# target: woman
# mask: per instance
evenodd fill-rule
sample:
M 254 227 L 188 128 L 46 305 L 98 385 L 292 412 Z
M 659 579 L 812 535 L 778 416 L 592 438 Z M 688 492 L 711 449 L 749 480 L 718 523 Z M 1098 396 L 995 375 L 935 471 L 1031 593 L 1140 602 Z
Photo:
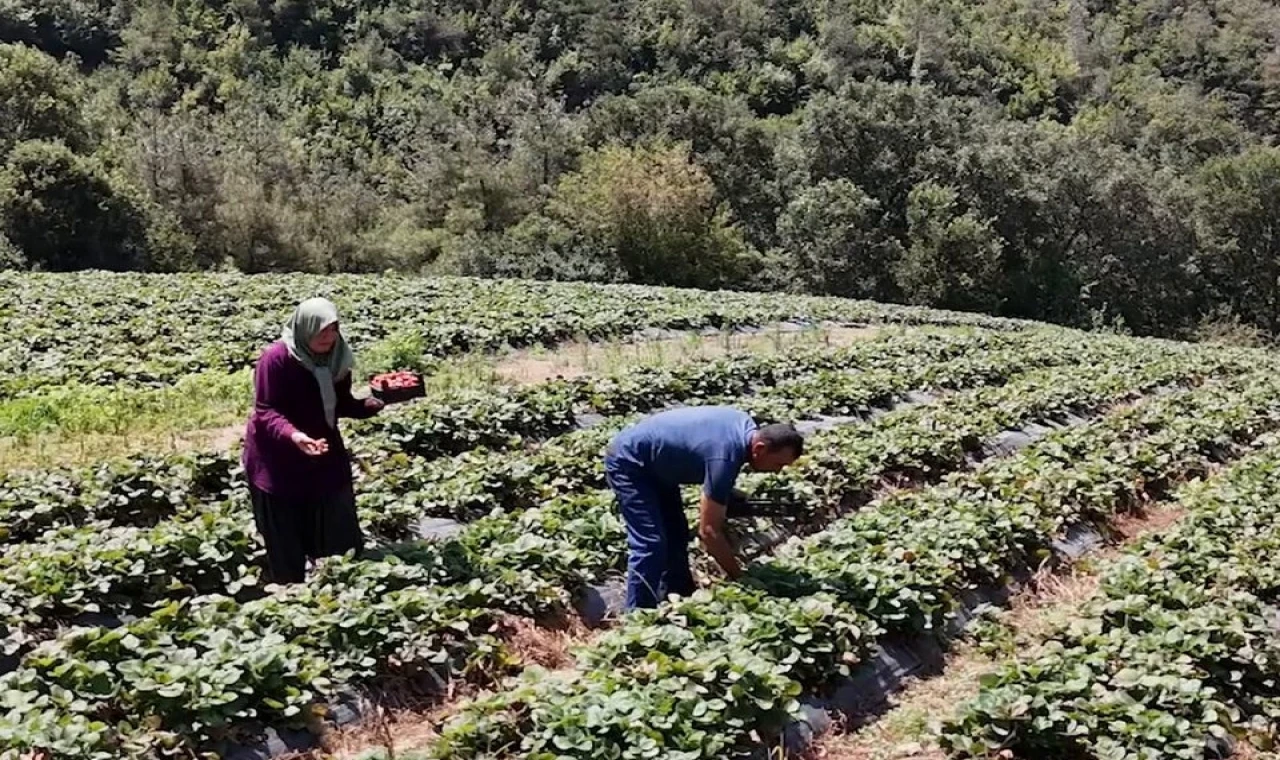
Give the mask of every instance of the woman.
M 350 461 L 337 425 L 338 417 L 368 418 L 384 406 L 375 398 L 356 400 L 351 394 L 354 357 L 340 331 L 337 308 L 327 299 L 315 298 L 302 302 L 284 327 L 281 339 L 264 350 L 255 368 L 255 403 L 246 430 L 243 460 L 250 488 L 256 524 L 266 543 L 270 580 L 279 584 L 303 581 L 307 560 L 361 549 L 363 540 L 356 513 Z

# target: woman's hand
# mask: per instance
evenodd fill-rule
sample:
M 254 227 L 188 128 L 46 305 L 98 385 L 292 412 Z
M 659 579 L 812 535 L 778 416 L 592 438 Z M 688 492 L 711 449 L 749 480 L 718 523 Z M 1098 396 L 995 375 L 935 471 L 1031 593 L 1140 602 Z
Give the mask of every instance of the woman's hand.
M 329 448 L 327 440 L 321 439 L 314 439 L 300 431 L 292 433 L 291 439 L 296 446 L 305 454 L 309 456 L 320 456 L 328 452 Z
M 370 396 L 364 399 L 363 402 L 366 410 L 373 414 L 380 412 L 384 407 L 385 405 L 383 401 L 375 397 Z

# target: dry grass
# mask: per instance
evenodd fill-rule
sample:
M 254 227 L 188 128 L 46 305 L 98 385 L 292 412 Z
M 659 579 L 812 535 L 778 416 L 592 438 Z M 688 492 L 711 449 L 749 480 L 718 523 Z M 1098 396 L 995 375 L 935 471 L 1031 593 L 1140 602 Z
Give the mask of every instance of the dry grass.
M 448 692 L 442 695 L 425 696 L 416 691 L 385 688 L 365 695 L 365 705 L 360 719 L 352 725 L 323 731 L 320 736 L 320 747 L 315 750 L 298 754 L 298 760 L 354 759 L 374 755 L 380 751 L 385 758 L 402 758 L 408 753 L 415 753 L 430 745 L 439 736 L 439 727 L 448 722 L 467 699 L 477 695 L 480 689 L 472 683 L 450 681 Z
M 711 335 L 690 334 L 680 337 L 652 340 L 567 343 L 551 349 L 540 348 L 517 351 L 495 360 L 490 366 L 494 375 L 501 381 L 513 384 L 529 384 L 557 378 L 570 378 L 591 374 L 617 372 L 644 366 L 662 366 L 718 357 L 737 352 L 778 353 L 799 346 L 825 345 L 834 347 L 845 346 L 880 335 L 884 327 L 821 327 L 795 332 L 767 331 L 755 334 L 722 333 Z
M 977 694 L 979 677 L 991 668 L 992 662 L 975 650 L 963 647 L 949 655 L 944 675 L 936 678 L 915 680 L 893 700 L 891 708 L 877 721 L 860 729 L 847 732 L 838 730 L 818 741 L 803 757 L 807 760 L 896 760 L 900 758 L 915 758 L 940 760 L 946 756 L 930 739 L 931 729 L 937 719 L 950 714 L 954 707 Z
M 311 758 L 333 757 L 342 760 L 354 760 L 375 750 L 383 750 L 388 758 L 402 757 L 406 753 L 416 752 L 430 745 L 439 735 L 438 727 L 445 723 L 456 708 L 456 703 L 429 707 L 392 709 L 386 706 L 379 706 L 370 717 L 354 727 L 327 734 L 323 753 L 309 753 Z
M 228 451 L 242 438 L 244 422 L 237 423 L 205 429 L 165 432 L 137 432 L 124 435 L 97 434 L 36 436 L 25 442 L 10 438 L 0 438 L 0 471 L 70 466 L 89 465 L 109 459 L 146 454 L 161 455 L 190 451 Z
M 508 615 L 500 623 L 500 636 L 509 652 L 517 658 L 522 665 L 536 665 L 552 670 L 569 667 L 572 663 L 571 649 L 589 638 L 593 634 L 577 617 L 568 617 L 555 621 L 550 625 L 545 624 L 539 625 L 526 618 Z
M 1112 521 L 1111 525 L 1121 537 L 1121 546 L 1126 545 L 1142 537 L 1165 530 L 1182 519 L 1186 514 L 1185 508 L 1172 504 L 1167 506 L 1150 509 L 1138 514 L 1126 514 Z

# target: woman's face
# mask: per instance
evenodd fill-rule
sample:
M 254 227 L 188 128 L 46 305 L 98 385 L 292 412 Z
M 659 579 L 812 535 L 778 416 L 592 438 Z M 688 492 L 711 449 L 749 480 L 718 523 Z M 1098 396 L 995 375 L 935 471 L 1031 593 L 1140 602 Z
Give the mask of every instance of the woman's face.
M 318 355 L 327 354 L 332 350 L 338 339 L 339 335 L 339 324 L 334 322 L 324 328 L 313 337 L 309 343 L 308 347 L 311 353 Z

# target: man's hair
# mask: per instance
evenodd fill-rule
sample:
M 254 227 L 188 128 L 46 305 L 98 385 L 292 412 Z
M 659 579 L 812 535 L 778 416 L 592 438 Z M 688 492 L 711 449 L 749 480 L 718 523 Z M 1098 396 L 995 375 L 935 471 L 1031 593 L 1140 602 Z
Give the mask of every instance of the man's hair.
M 781 449 L 789 449 L 797 459 L 803 454 L 804 446 L 804 438 L 791 423 L 774 423 L 759 428 L 757 432 L 769 451 L 777 451 Z

